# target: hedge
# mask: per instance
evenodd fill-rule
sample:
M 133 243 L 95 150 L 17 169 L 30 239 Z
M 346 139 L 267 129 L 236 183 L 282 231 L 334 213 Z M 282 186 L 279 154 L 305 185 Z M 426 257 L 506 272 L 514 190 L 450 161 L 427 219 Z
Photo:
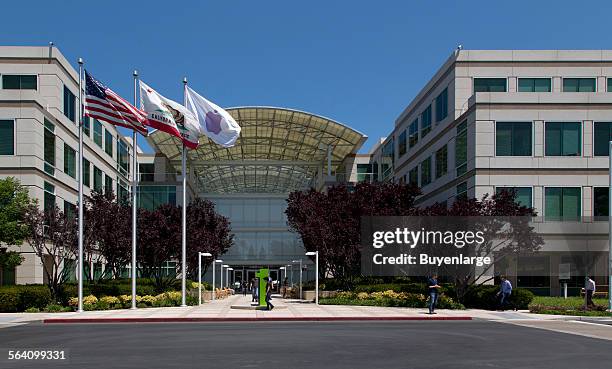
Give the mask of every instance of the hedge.
M 32 308 L 43 309 L 52 302 L 52 297 L 50 291 L 47 286 L 41 285 L 18 285 L 14 286 L 10 286 L 0 287 L 0 312 L 20 312 Z
M 500 286 L 490 285 L 481 285 L 479 286 L 471 286 L 466 293 L 463 299 L 463 304 L 468 308 L 473 308 L 493 310 L 499 308 L 500 297 L 496 295 L 500 290 Z M 518 309 L 528 309 L 529 305 L 534 298 L 534 294 L 528 290 L 520 288 L 514 288 L 509 300 L 509 305 L 517 308 Z

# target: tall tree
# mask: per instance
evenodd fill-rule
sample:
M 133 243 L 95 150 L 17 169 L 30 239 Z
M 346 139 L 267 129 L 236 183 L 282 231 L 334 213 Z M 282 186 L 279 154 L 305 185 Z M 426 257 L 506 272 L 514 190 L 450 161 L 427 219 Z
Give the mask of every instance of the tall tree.
M 233 244 L 233 234 L 232 234 L 229 220 L 215 211 L 215 206 L 211 201 L 200 198 L 196 198 L 187 206 L 187 275 L 195 279 L 197 278 L 198 266 L 198 256 L 200 252 L 208 252 L 212 254 L 213 258 L 202 258 L 203 272 L 205 273 L 212 261 L 219 256 L 225 253 Z
M 322 277 L 330 274 L 335 278 L 342 280 L 349 284 L 352 277 L 359 273 L 360 259 L 360 228 L 361 216 L 394 215 L 412 215 L 416 213 L 414 206 L 414 200 L 420 192 L 417 187 L 388 183 L 371 184 L 367 183 L 360 183 L 352 189 L 344 185 L 340 185 L 328 188 L 327 192 L 318 192 L 313 189 L 303 192 L 292 192 L 288 198 L 288 206 L 286 212 L 290 228 L 300 235 L 306 251 L 319 251 L 320 273 Z
M 62 284 L 67 281 L 71 271 L 65 267 L 65 262 L 75 260 L 77 251 L 77 237 L 74 217 L 68 216 L 56 206 L 42 212 L 36 205 L 31 205 L 26 213 L 25 220 L 29 230 L 26 238 L 28 242 L 33 248 L 35 253 L 40 260 L 46 277 L 47 284 L 54 298 L 58 298 L 61 291 Z
M 469 227 L 480 230 L 484 230 L 486 242 L 476 246 L 471 251 L 475 256 L 490 257 L 494 262 L 477 269 L 471 268 L 457 268 L 453 276 L 456 288 L 457 297 L 461 300 L 470 286 L 477 284 L 484 284 L 493 278 L 492 269 L 507 263 L 510 258 L 526 254 L 531 254 L 539 251 L 544 242 L 542 238 L 534 229 L 530 222 L 537 214 L 533 208 L 521 205 L 516 200 L 516 193 L 512 191 L 502 191 L 491 196 L 487 194 L 479 199 L 463 197 L 458 199 L 448 208 L 438 204 L 418 210 L 420 215 L 458 217 L 473 217 Z
M 13 177 L 8 177 L 0 180 L 0 268 L 4 268 L 11 269 L 20 264 L 23 260 L 20 254 L 15 251 L 8 251 L 6 246 L 21 245 L 29 232 L 28 226 L 25 220 L 26 214 L 30 206 L 34 205 L 36 201 L 30 198 L 26 187 L 21 185 L 19 181 Z
M 105 278 L 119 277 L 121 267 L 129 264 L 131 259 L 131 211 L 129 207 L 118 204 L 112 192 L 99 193 L 94 192 L 90 198 L 86 199 L 84 215 L 84 249 L 88 263 L 94 258 L 103 258 L 106 263 L 106 268 L 104 274 Z
M 175 277 L 164 272 L 164 264 L 169 261 L 177 259 L 180 255 L 181 237 L 181 209 L 171 204 L 165 204 L 152 211 L 140 209 L 138 216 L 138 249 L 137 256 L 140 268 L 143 276 L 154 278 L 156 286 L 160 291 L 175 282 Z

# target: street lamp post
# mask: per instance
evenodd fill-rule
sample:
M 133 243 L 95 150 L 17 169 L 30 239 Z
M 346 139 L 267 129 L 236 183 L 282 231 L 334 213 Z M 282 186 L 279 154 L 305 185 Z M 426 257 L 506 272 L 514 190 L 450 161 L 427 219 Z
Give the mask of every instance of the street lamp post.
M 221 277 L 220 286 L 222 290 L 224 287 L 223 280 L 224 268 L 228 268 L 229 266 L 230 265 L 223 264 L 221 267 L 221 275 L 220 279 Z
M 288 264 L 290 265 L 286 265 L 290 268 L 290 284 L 292 288 L 293 286 L 293 266 L 292 264 Z
M 308 252 L 304 255 L 309 256 L 315 256 L 315 302 L 318 306 L 319 302 L 319 254 L 318 250 L 313 252 Z
M 295 263 L 299 262 L 300 267 L 300 271 L 299 288 L 299 299 L 302 299 L 302 274 L 303 270 L 302 265 L 302 259 L 298 259 L 300 260 L 294 260 L 291 262 Z
M 212 300 L 214 301 L 216 298 L 216 292 L 215 287 L 216 289 L 215 274 L 216 267 L 215 263 L 221 263 L 224 261 L 220 259 L 216 259 L 213 263 L 213 274 L 212 293 Z
M 230 288 L 232 288 L 232 284 L 230 284 L 229 279 L 232 274 L 233 273 L 229 273 L 234 270 L 233 269 L 232 267 L 228 267 L 226 271 L 228 274 L 226 275 L 227 279 L 227 283 Z
M 202 278 L 202 273 L 201 268 L 202 270 L 202 265 L 201 260 L 202 256 L 208 257 L 212 257 L 212 254 L 207 252 L 199 252 L 198 256 L 198 289 L 199 293 L 198 306 L 200 306 L 202 302 L 201 291 L 202 283 L 201 276 Z

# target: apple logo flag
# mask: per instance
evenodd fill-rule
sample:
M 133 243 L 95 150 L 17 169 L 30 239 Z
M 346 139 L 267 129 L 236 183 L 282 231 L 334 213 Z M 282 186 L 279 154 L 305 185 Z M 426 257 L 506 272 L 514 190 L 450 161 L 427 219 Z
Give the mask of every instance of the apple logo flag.
M 234 146 L 236 141 L 240 134 L 241 128 L 232 116 L 226 111 L 220 107 L 198 94 L 187 85 L 186 100 L 187 109 L 196 116 L 200 127 L 201 133 L 205 135 L 218 145 L 225 147 L 230 147 Z
M 214 111 L 210 111 L 206 113 L 205 124 L 206 122 L 206 129 L 211 132 L 217 135 L 221 132 L 221 123 L 222 117 L 215 109 Z

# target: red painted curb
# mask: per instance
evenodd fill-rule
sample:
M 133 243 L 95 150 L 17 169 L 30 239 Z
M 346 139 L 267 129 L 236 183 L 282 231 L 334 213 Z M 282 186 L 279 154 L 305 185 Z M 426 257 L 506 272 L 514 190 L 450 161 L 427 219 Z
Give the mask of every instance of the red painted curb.
M 208 318 L 204 317 L 184 318 L 176 317 L 178 318 L 76 318 L 72 319 L 66 318 L 55 318 L 42 320 L 44 324 L 67 323 L 152 323 L 175 322 L 264 322 L 277 321 L 290 322 L 294 321 L 299 322 L 351 321 L 450 321 L 467 321 L 472 320 L 472 317 L 456 316 L 458 317 L 279 317 L 257 318 L 244 317 L 226 318 Z

